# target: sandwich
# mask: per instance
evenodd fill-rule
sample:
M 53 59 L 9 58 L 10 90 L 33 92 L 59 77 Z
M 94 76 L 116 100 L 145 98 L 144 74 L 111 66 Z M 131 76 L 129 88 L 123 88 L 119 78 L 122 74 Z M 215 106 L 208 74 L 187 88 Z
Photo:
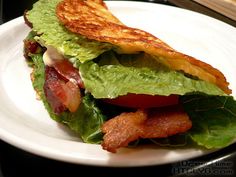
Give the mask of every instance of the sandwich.
M 127 26 L 114 16 L 102 0 L 38 0 L 31 10 L 26 11 L 24 15 L 25 23 L 32 29 L 24 41 L 24 55 L 28 64 L 32 69 L 31 78 L 33 86 L 40 100 L 42 100 L 51 118 L 77 133 L 83 142 L 101 144 L 103 149 L 114 153 L 121 148 L 144 143 L 154 143 L 160 145 L 185 145 L 189 143 L 207 148 L 222 148 L 232 143 L 236 137 L 236 102 L 231 94 L 232 92 L 224 75 L 221 71 L 204 62 L 176 50 L 160 39 L 145 31 Z

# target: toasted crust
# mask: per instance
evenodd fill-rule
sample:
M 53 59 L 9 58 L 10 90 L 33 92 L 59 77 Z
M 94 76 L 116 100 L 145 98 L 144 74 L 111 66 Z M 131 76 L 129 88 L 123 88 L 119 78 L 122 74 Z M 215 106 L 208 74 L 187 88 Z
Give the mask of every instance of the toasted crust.
M 103 7 L 107 9 L 107 7 L 103 0 L 93 0 L 93 2 L 94 2 L 103 6 Z
M 174 70 L 184 71 L 184 72 L 197 77 L 203 80 L 210 82 L 219 86 L 225 93 L 229 94 L 232 92 L 228 87 L 229 84 L 223 74 L 218 70 L 210 65 L 203 62 L 192 57 L 179 52 L 175 50 L 165 43 L 156 37 L 146 32 L 139 29 L 128 27 L 123 24 L 104 6 L 102 0 L 62 0 L 58 5 L 56 10 L 57 16 L 67 29 L 75 33 L 86 36 L 87 38 L 103 42 L 107 42 L 112 44 L 116 46 L 116 51 L 123 53 L 135 53 L 143 51 L 153 56 L 159 62 L 165 65 Z

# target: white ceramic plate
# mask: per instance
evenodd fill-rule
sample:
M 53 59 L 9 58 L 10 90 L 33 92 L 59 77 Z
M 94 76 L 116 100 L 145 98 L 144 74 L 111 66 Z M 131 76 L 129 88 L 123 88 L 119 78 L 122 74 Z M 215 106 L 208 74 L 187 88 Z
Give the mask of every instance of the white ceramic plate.
M 205 150 L 190 148 L 180 148 L 172 149 L 156 147 L 141 147 L 133 149 L 127 149 L 125 148 L 116 154 L 109 153 L 105 151 L 98 145 L 86 144 L 81 142 L 76 136 L 71 133 L 64 127 L 51 120 L 41 102 L 37 100 L 35 93 L 31 85 L 30 76 L 31 69 L 26 65 L 22 52 L 23 44 L 23 40 L 30 30 L 24 23 L 21 17 L 0 26 L 0 130 L 0 135 L 1 139 L 13 145 L 25 150 L 45 157 L 74 163 L 103 166 L 140 166 L 164 164 L 187 159 L 200 156 L 210 152 Z M 231 88 L 236 88 L 236 81 L 234 78 L 236 75 L 236 62 L 235 58 L 236 54 L 236 29 L 233 27 L 209 17 L 189 11 L 167 6 L 150 3 L 120 1 L 106 2 L 116 16 L 129 26 L 140 28 L 149 32 L 157 36 L 168 43 L 177 50 L 193 56 L 206 62 L 221 70 L 225 75 L 230 83 Z

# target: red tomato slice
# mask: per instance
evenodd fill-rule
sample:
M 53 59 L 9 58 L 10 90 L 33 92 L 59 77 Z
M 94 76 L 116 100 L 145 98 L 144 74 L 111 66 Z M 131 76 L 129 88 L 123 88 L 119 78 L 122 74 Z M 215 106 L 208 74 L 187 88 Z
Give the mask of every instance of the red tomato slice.
M 129 93 L 129 94 L 115 98 L 116 99 L 104 99 L 105 102 L 116 105 L 125 107 L 136 108 L 145 108 L 160 107 L 173 105 L 178 104 L 179 100 L 179 97 L 176 95 L 164 96 L 154 95 L 156 96 L 141 94 L 133 94 Z

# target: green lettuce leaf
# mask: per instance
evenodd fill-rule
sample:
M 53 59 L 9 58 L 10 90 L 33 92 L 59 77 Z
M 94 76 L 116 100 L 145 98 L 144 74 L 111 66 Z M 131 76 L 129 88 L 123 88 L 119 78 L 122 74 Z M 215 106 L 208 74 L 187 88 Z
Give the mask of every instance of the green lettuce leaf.
M 192 95 L 182 96 L 181 98 L 184 108 L 190 117 L 192 121 L 192 128 L 189 132 L 190 137 L 198 144 L 207 148 L 219 148 L 224 147 L 232 143 L 236 138 L 236 101 L 230 96 L 216 96 Z
M 40 0 L 34 4 L 33 9 L 27 12 L 27 18 L 33 25 L 33 30 L 37 32 L 40 36 L 36 39 L 44 46 L 52 46 L 63 54 L 67 56 L 73 57 L 76 59 L 72 61 L 84 62 L 95 58 L 105 51 L 109 50 L 111 47 L 111 45 L 107 43 L 103 43 L 90 40 L 80 35 L 73 34 L 69 31 L 62 25 L 60 23 L 56 16 L 55 11 L 56 5 L 62 0 Z
M 91 61 L 84 63 L 79 66 L 79 70 L 85 86 L 86 90 L 92 94 L 96 98 L 115 98 L 122 95 L 126 95 L 128 93 L 142 94 L 155 95 L 163 95 L 167 96 L 172 94 L 183 95 L 190 93 L 204 93 L 210 95 L 224 95 L 223 91 L 213 84 L 185 76 L 184 73 L 176 71 L 170 70 L 150 58 L 144 57 L 144 58 L 139 55 L 135 55 L 133 58 L 132 55 L 125 55 L 118 59 L 113 55 L 109 51 L 109 54 L 101 57 L 101 60 L 97 63 Z
M 33 86 L 34 88 L 40 96 L 40 97 L 44 104 L 51 118 L 55 120 L 56 121 L 66 124 L 70 129 L 77 133 L 81 137 L 84 142 L 89 143 L 100 143 L 102 139 L 101 126 L 105 120 L 105 117 L 97 106 L 95 101 L 91 95 L 87 94 L 82 98 L 82 101 L 78 110 L 74 113 L 69 112 L 65 112 L 59 115 L 55 114 L 46 100 L 46 98 L 44 94 L 43 87 L 45 79 L 44 70 L 45 67 L 43 61 L 42 54 L 38 54 L 36 55 L 32 55 L 31 57 L 33 61 L 34 65 L 33 76 Z
M 86 94 L 83 98 L 81 103 L 78 109 L 75 113 L 64 112 L 59 116 L 63 123 L 67 124 L 71 130 L 72 130 L 78 133 L 81 137 L 84 142 L 91 143 L 101 143 L 103 135 L 101 131 L 101 127 L 104 122 L 106 118 L 102 113 L 100 109 L 98 108 L 94 99 L 90 94 Z

